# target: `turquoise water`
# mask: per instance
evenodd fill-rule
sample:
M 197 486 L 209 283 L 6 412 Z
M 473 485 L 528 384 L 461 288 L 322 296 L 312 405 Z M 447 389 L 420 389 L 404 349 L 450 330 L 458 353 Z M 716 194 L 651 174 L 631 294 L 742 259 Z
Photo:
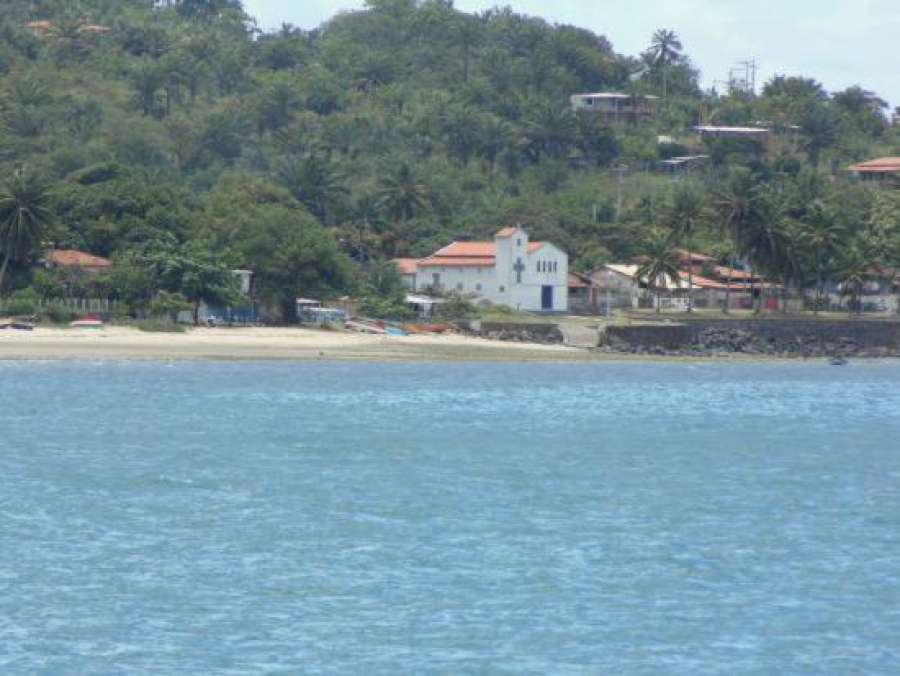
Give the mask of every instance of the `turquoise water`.
M 900 673 L 900 365 L 614 363 L 589 365 L 306 363 L 0 363 L 0 672 L 62 674 L 302 673 L 307 674 L 881 674 Z

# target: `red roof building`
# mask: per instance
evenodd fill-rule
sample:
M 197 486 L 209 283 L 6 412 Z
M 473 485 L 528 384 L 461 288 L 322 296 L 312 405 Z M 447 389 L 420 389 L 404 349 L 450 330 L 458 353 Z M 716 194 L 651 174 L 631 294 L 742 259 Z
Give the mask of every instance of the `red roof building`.
M 48 252 L 45 256 L 44 261 L 47 267 L 72 268 L 80 268 L 88 271 L 95 272 L 111 268 L 114 264 L 108 259 L 77 250 L 65 249 L 55 249 Z

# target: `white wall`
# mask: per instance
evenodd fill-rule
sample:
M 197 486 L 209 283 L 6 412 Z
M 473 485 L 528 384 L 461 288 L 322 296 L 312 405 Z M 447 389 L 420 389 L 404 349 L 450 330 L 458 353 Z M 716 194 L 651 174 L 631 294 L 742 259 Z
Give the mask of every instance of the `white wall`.
M 495 304 L 508 306 L 514 309 L 542 312 L 542 290 L 545 285 L 553 287 L 553 312 L 563 312 L 568 310 L 568 255 L 549 242 L 533 253 L 528 254 L 529 240 L 526 231 L 519 229 L 510 236 L 496 239 L 496 267 L 429 266 L 420 263 L 415 279 L 415 288 L 421 290 L 432 285 L 434 273 L 440 275 L 441 286 L 447 291 L 458 291 L 465 294 L 474 294 Z M 520 284 L 515 267 L 520 258 L 524 266 Z

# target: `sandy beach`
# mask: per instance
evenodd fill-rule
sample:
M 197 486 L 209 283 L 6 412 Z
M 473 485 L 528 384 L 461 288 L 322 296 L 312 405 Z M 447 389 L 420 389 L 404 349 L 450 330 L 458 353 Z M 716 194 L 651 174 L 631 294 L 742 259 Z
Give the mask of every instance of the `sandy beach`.
M 0 360 L 29 359 L 47 360 L 86 359 L 109 360 L 189 360 L 206 359 L 229 360 L 275 359 L 410 360 L 461 360 L 562 361 L 595 359 L 597 355 L 580 349 L 561 346 L 503 342 L 458 335 L 421 335 L 404 337 L 384 336 L 293 328 L 196 328 L 184 333 L 150 333 L 127 327 L 108 326 L 101 329 L 82 329 L 39 327 L 32 331 L 0 330 Z

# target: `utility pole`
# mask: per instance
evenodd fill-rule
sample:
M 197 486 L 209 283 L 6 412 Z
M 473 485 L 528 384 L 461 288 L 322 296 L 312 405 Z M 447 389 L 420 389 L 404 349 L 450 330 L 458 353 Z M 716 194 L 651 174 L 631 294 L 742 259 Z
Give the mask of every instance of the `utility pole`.
M 624 173 L 628 170 L 628 166 L 623 164 L 617 164 L 616 171 L 618 175 L 617 186 L 617 197 L 615 221 L 617 224 L 620 220 L 623 203 L 623 191 Z

